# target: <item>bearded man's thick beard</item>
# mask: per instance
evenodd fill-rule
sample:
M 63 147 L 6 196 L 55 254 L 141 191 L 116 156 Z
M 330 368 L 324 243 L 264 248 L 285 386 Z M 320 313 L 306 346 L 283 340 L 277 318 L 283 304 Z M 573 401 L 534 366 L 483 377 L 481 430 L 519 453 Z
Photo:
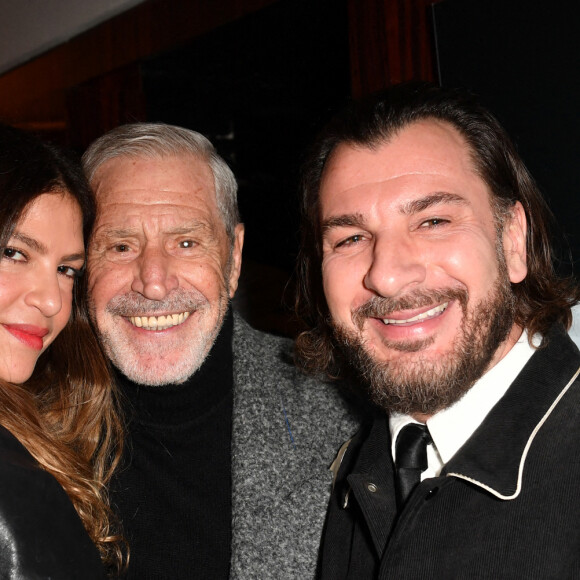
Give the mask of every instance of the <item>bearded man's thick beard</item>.
M 508 336 L 514 322 L 515 300 L 507 274 L 502 270 L 489 298 L 479 303 L 471 313 L 467 312 L 468 296 L 465 290 L 450 290 L 441 292 L 425 293 L 415 297 L 415 305 L 436 303 L 445 299 L 458 300 L 463 311 L 463 320 L 460 334 L 454 342 L 452 351 L 439 361 L 424 360 L 419 351 L 431 341 L 406 343 L 400 344 L 400 351 L 417 352 L 416 357 L 408 356 L 402 357 L 395 361 L 376 361 L 366 348 L 359 334 L 341 327 L 333 329 L 338 346 L 347 360 L 351 363 L 368 389 L 370 397 L 375 404 L 388 411 L 409 414 L 420 413 L 430 415 L 449 407 L 461 398 L 485 372 L 498 348 Z M 382 299 L 378 299 L 363 307 L 367 311 L 378 308 Z M 406 302 L 414 302 L 412 298 Z

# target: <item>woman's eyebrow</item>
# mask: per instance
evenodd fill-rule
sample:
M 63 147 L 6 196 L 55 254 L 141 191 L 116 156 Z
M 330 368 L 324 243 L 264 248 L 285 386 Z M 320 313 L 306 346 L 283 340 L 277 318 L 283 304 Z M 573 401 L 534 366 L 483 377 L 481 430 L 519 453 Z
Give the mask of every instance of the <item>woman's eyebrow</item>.
M 46 255 L 48 252 L 48 248 L 40 241 L 21 232 L 14 232 L 11 238 L 19 241 L 23 243 L 29 248 L 42 255 Z M 78 260 L 85 261 L 85 253 L 83 249 L 82 251 L 61 257 L 62 261 L 76 261 Z
M 35 251 L 41 254 L 46 254 L 48 251 L 47 247 L 39 241 L 27 235 L 20 232 L 14 232 L 11 237 L 23 243 L 30 248 Z

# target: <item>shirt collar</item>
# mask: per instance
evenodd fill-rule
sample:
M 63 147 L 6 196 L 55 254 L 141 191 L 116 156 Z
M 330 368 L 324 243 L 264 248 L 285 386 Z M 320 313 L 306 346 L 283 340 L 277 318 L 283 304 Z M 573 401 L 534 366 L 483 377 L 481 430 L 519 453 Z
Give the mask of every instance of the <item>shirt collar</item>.
M 448 462 L 458 450 L 470 437 L 483 421 L 489 412 L 502 397 L 525 365 L 534 353 L 535 349 L 529 345 L 527 333 L 525 329 L 519 339 L 506 355 L 477 381 L 460 400 L 450 407 L 439 412 L 427 421 L 428 428 L 442 465 Z M 389 420 L 389 425 L 391 436 L 391 449 L 394 460 L 395 457 L 395 443 L 399 432 L 406 424 L 418 422 L 408 415 L 392 413 Z M 539 344 L 539 337 L 534 337 L 534 343 Z

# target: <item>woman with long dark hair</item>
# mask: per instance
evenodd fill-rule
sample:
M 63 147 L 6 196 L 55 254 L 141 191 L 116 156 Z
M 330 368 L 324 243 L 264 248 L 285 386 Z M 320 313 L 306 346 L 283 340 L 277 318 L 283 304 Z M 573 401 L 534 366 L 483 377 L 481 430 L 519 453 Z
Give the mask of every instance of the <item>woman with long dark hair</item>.
M 94 199 L 79 166 L 61 151 L 20 130 L 0 125 L 0 577 L 5 578 L 103 578 L 104 566 L 111 572 L 121 567 L 121 540 L 113 525 L 105 487 L 119 456 L 121 428 L 108 368 L 88 319 L 84 270 L 85 249 L 95 215 Z

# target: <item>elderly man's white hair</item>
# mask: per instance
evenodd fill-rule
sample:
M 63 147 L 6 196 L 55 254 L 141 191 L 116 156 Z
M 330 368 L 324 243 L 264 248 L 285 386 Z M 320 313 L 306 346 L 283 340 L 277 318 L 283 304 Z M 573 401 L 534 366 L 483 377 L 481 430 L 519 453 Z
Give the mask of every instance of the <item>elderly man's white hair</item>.
M 190 155 L 206 161 L 213 174 L 217 205 L 220 212 L 229 238 L 233 242 L 236 225 L 240 222 L 240 218 L 237 203 L 237 183 L 231 170 L 224 160 L 219 156 L 210 141 L 200 133 L 180 127 L 161 123 L 132 123 L 115 128 L 93 142 L 86 151 L 82 159 L 84 169 L 91 184 L 100 166 L 110 160 L 119 157 L 148 158 L 161 158 L 169 156 Z

